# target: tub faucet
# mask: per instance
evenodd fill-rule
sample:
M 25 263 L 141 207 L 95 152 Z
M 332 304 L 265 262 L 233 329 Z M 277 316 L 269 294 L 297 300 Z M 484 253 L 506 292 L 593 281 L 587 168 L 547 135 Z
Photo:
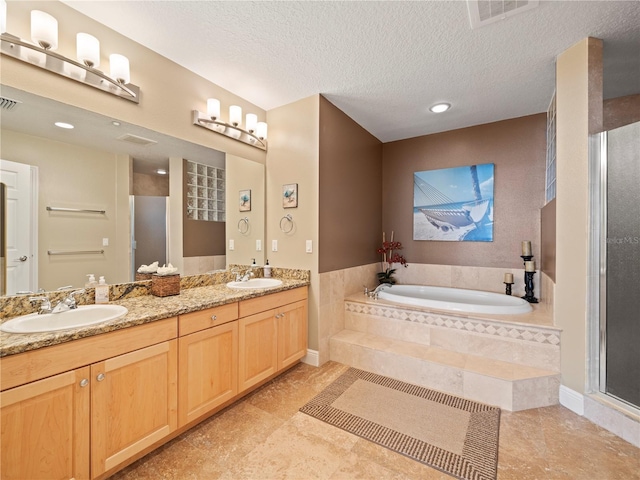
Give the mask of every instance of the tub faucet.
M 55 306 L 51 312 L 52 313 L 59 313 L 73 309 L 77 309 L 77 304 L 76 300 L 74 296 L 81 293 L 85 293 L 85 289 L 79 289 L 69 293 L 69 295 Z
M 387 288 L 391 288 L 392 285 L 387 283 L 383 283 L 379 285 L 373 290 L 368 292 L 368 296 L 372 298 L 377 300 L 378 299 L 378 295 L 383 289 Z

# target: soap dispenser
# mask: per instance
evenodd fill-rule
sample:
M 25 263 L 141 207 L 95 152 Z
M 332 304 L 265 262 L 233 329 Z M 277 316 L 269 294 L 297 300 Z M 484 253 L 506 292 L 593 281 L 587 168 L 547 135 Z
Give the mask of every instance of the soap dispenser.
M 104 276 L 100 276 L 98 285 L 95 288 L 95 304 L 105 304 L 109 302 L 109 285 L 107 285 Z
M 88 279 L 85 285 L 86 288 L 93 288 L 97 286 L 99 284 L 98 283 L 95 278 L 94 274 L 90 273 L 92 274 L 87 274 Z
M 263 268 L 263 274 L 264 278 L 270 278 L 271 276 L 271 267 L 269 263 L 268 258 Z

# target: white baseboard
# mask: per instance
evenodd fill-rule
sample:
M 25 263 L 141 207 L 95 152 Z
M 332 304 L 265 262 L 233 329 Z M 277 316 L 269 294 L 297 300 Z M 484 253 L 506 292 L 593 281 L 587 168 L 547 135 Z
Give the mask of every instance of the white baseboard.
M 560 404 L 577 414 L 583 417 L 584 413 L 584 396 L 581 394 L 561 384 L 559 391 L 559 400 Z
M 301 362 L 310 365 L 317 367 L 319 366 L 319 352 L 317 351 L 308 349 L 307 352 L 306 356 L 301 359 Z

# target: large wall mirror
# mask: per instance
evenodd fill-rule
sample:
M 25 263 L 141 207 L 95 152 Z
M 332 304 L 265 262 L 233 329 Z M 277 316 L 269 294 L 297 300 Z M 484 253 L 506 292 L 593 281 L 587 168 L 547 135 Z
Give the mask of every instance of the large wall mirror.
M 248 263 L 252 257 L 261 265 L 263 252 L 254 250 L 256 243 L 264 244 L 264 165 L 182 140 L 3 85 L 2 98 L 18 101 L 15 106 L 3 100 L 1 131 L 1 183 L 5 184 L 3 279 L 4 294 L 84 286 L 87 274 L 104 275 L 110 284 L 133 281 L 138 266 L 156 261 L 176 264 L 184 276 L 225 268 L 228 263 Z M 252 190 L 251 212 L 240 211 L 239 190 Z M 74 128 L 55 127 L 56 122 L 71 124 Z M 244 223 L 248 216 L 251 230 L 247 233 Z

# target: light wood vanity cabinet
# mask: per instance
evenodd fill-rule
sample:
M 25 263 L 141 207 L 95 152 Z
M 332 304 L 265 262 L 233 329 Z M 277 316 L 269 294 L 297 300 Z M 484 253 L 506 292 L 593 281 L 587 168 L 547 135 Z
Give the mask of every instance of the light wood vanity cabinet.
M 79 480 L 103 478 L 184 430 L 200 418 L 241 396 L 243 392 L 274 376 L 303 357 L 307 347 L 307 286 L 184 315 L 5 357 L 0 360 L 0 406 L 1 424 L 0 480 L 74 479 Z
M 89 460 L 90 408 L 90 367 L 85 367 L 23 385 L 0 393 L 1 415 L 1 443 L 0 476 L 3 480 L 47 480 L 52 478 L 85 480 L 90 478 Z
M 177 322 L 176 317 L 148 324 L 6 357 L 0 361 L 3 390 L 0 394 L 1 420 L 1 441 L 0 476 L 1 480 L 72 479 L 88 479 L 97 477 L 165 437 L 177 427 Z
M 167 436 L 177 428 L 177 340 L 174 339 L 91 365 L 91 477 L 95 477 L 111 469 Z
M 181 427 L 211 411 L 236 396 L 238 392 L 238 303 L 223 306 L 179 316 L 179 331 L 181 336 L 179 340 L 179 426 Z
M 240 316 L 239 327 L 239 388 L 241 392 L 250 388 L 296 362 L 306 354 L 307 346 L 307 286 L 295 289 L 239 302 L 239 312 Z
M 271 310 L 241 318 L 239 322 L 239 387 L 241 392 L 246 390 L 273 375 L 277 372 L 277 322 L 274 312 Z

